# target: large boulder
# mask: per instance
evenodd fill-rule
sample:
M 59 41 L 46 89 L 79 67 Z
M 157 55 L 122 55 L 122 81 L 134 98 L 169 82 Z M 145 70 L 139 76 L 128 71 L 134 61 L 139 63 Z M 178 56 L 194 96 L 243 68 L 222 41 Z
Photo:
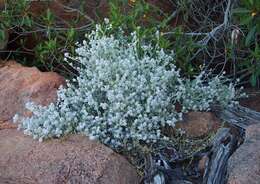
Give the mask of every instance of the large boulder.
M 248 127 L 246 131 L 246 136 L 245 141 L 236 151 L 231 157 L 229 161 L 228 171 L 229 175 L 228 180 L 228 184 L 259 184 L 260 180 L 260 124 L 256 124 Z
M 43 105 L 47 105 L 50 103 L 55 101 L 57 96 L 57 90 L 61 84 L 65 84 L 64 78 L 57 74 L 53 72 L 40 72 L 37 68 L 33 67 L 25 67 L 13 61 L 9 61 L 0 68 L 0 129 L 3 129 L 3 127 L 8 127 L 8 123 L 11 126 L 8 122 L 11 122 L 14 115 L 17 113 L 21 115 L 29 115 L 29 111 L 26 110 L 25 106 L 26 102 L 32 101 L 39 104 Z
M 73 135 L 60 139 L 54 139 L 40 143 L 34 140 L 30 137 L 24 135 L 20 132 L 10 129 L 3 130 L 0 130 L 0 183 L 23 184 L 63 184 L 67 183 L 72 184 L 139 184 L 139 178 L 137 173 L 133 166 L 129 164 L 127 160 L 107 147 L 97 142 L 89 140 L 86 136 L 80 135 Z
M 25 109 L 25 103 L 31 101 L 43 105 L 47 105 L 56 100 L 58 87 L 65 83 L 64 79 L 56 73 L 50 72 L 41 72 L 35 68 L 25 67 L 14 62 L 9 62 L 0 67 L 0 183 L 18 184 L 61 184 L 65 183 L 90 184 L 135 184 L 139 183 L 139 178 L 135 169 L 127 160 L 102 144 L 94 141 L 90 141 L 86 136 L 80 135 L 72 135 L 59 139 L 53 139 L 40 143 L 16 130 L 10 129 L 16 127 L 11 124 L 12 118 L 16 113 L 23 115 L 30 115 L 30 112 Z

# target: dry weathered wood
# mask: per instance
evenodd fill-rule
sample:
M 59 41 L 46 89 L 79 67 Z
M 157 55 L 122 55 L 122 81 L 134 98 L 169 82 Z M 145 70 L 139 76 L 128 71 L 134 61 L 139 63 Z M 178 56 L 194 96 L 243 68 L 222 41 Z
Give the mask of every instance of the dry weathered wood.
M 247 126 L 257 123 L 260 123 L 260 113 L 242 106 L 238 105 L 238 106 L 231 107 L 226 109 L 221 109 L 216 106 L 213 108 L 218 117 L 238 130 L 239 134 L 232 134 L 229 128 L 223 128 L 219 130 L 212 144 L 212 148 L 210 152 L 210 160 L 205 172 L 203 179 L 203 184 L 223 184 L 225 183 L 227 168 L 228 160 L 233 153 L 239 146 L 241 144 L 240 140 L 244 134 L 244 130 L 245 130 Z
M 173 184 L 194 183 L 187 180 L 182 172 L 175 164 L 183 164 L 190 160 L 195 167 L 198 162 L 194 160 L 199 160 L 203 155 L 207 155 L 209 159 L 203 177 L 202 184 L 224 184 L 226 179 L 227 174 L 227 170 L 228 160 L 230 157 L 243 141 L 244 134 L 246 127 L 253 124 L 260 123 L 260 113 L 239 105 L 232 107 L 226 109 L 222 109 L 218 106 L 215 106 L 212 108 L 214 113 L 221 119 L 227 123 L 229 128 L 223 128 L 219 129 L 212 143 L 206 149 L 202 151 L 204 153 L 199 153 L 194 154 L 192 158 L 188 158 L 181 160 L 177 160 L 173 165 L 165 160 L 164 158 L 160 158 L 161 161 L 164 162 L 160 167 L 154 165 L 155 161 L 154 163 L 151 159 L 154 175 L 150 179 L 149 184 L 168 184 L 175 183 Z M 200 182 L 194 182 L 197 183 L 202 183 Z M 169 163 L 171 165 L 166 165 Z
M 155 159 L 151 155 L 148 155 L 147 159 L 146 157 L 146 171 L 145 176 L 143 179 L 143 183 L 146 184 L 191 184 L 193 183 L 189 181 L 184 179 L 183 174 L 180 170 L 179 168 L 171 168 L 166 159 L 162 157 L 160 157 L 160 161 L 161 163 L 160 165 L 156 164 Z
M 257 123 L 260 123 L 260 112 L 257 112 L 248 108 L 238 105 L 236 106 L 225 109 L 221 109 L 220 107 L 216 106 L 213 107 L 213 110 L 219 118 L 230 124 L 243 128 L 245 128 L 250 125 Z
M 213 141 L 211 150 L 209 153 L 210 160 L 206 169 L 203 179 L 203 184 L 224 184 L 225 182 L 225 178 L 227 169 L 227 165 L 229 157 L 230 157 L 237 147 L 237 141 L 235 136 L 230 133 L 230 129 L 228 128 L 221 128 L 217 133 Z

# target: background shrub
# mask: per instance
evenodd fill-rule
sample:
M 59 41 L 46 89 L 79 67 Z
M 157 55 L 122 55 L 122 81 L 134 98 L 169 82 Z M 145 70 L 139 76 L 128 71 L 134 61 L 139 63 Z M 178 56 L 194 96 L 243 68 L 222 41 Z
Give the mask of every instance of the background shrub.
M 47 1 L 42 1 L 14 0 L 6 0 L 3 7 L 1 7 L 0 16 L 0 41 L 6 39 L 6 36 L 9 36 L 9 41 L 6 48 L 2 48 L 0 55 L 2 59 L 13 59 L 28 66 L 35 66 L 44 71 L 55 71 L 65 76 L 73 76 L 74 72 L 67 64 L 63 62 L 63 57 L 65 52 L 69 52 L 73 54 L 75 50 L 75 42 L 83 38 L 85 33 L 91 30 L 94 22 L 90 17 L 86 16 L 84 10 L 78 10 L 74 8 L 68 7 L 58 1 L 52 2 L 53 6 L 49 6 Z M 63 10 L 64 17 L 59 17 L 57 11 L 59 12 Z M 70 12 L 69 18 L 67 18 L 65 10 Z M 55 7 L 59 7 L 59 9 L 55 9 Z
M 238 42 L 234 49 L 235 50 L 234 57 L 236 57 L 237 63 L 238 71 L 244 71 L 241 77 L 242 80 L 249 79 L 250 84 L 255 87 L 260 85 L 259 76 L 260 78 L 260 50 L 259 46 L 260 40 L 260 1 L 256 0 L 251 0 L 249 1 L 245 0 L 241 0 L 238 7 L 233 10 L 234 23 L 238 25 L 240 29 L 240 33 L 244 36 L 239 38 L 242 39 Z
M 223 0 L 218 1 L 210 0 L 205 1 L 197 0 L 178 0 L 174 1 L 162 0 L 140 0 L 136 1 L 126 0 L 122 0 L 96 1 L 96 3 L 91 3 L 83 1 L 67 1 L 62 4 L 57 1 L 49 3 L 45 2 L 32 2 L 25 0 L 15 0 L 17 1 L 6 0 L 1 12 L 0 13 L 0 39 L 6 41 L 9 34 L 9 41 L 6 48 L 0 51 L 3 59 L 7 59 L 11 58 L 30 66 L 36 66 L 42 70 L 47 70 L 56 71 L 67 77 L 73 77 L 77 72 L 63 62 L 63 55 L 66 51 L 74 55 L 75 46 L 75 42 L 83 39 L 85 33 L 91 31 L 95 22 L 102 21 L 104 16 L 109 17 L 115 33 L 119 24 L 128 36 L 132 32 L 136 32 L 137 36 L 149 42 L 157 42 L 157 38 L 153 35 L 160 29 L 159 40 L 159 46 L 169 51 L 174 50 L 175 54 L 174 58 L 172 62 L 181 70 L 181 75 L 185 76 L 192 79 L 203 70 L 211 71 L 217 75 L 226 70 L 228 77 L 236 81 L 236 78 L 241 78 L 241 84 L 250 84 L 255 87 L 259 85 L 259 59 L 260 53 L 258 44 L 259 40 L 259 0 L 243 0 L 239 1 Z M 39 4 L 44 4 L 44 10 L 36 16 L 31 10 L 33 6 L 37 6 Z M 64 19 L 58 15 L 53 7 L 61 7 L 64 15 L 72 17 L 69 19 Z

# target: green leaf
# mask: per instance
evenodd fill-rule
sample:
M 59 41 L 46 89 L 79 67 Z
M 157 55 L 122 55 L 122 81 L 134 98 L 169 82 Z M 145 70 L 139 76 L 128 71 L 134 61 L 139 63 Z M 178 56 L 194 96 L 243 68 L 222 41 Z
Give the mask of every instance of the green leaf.
M 252 56 L 257 60 L 259 60 L 260 58 L 260 48 L 257 42 L 254 50 L 255 51 L 251 51 Z
M 50 9 L 49 8 L 46 10 L 46 14 L 44 18 L 44 19 L 47 23 L 47 24 L 51 25 L 52 24 L 54 20 L 54 16 Z
M 256 25 L 256 32 L 259 33 L 260 33 L 260 22 L 258 23 Z M 258 20 L 260 21 L 260 19 Z
M 235 8 L 233 11 L 233 13 L 238 14 L 246 14 L 250 13 L 250 10 L 249 10 L 245 8 Z
M 4 41 L 5 39 L 5 31 L 4 30 L 0 30 L 0 41 Z
M 257 77 L 255 73 L 253 73 L 250 78 L 250 83 L 254 88 L 256 85 L 257 81 Z
M 245 44 L 247 47 L 250 46 L 251 42 L 255 39 L 256 30 L 256 26 L 254 26 L 249 32 L 246 37 Z
M 73 40 L 73 39 L 75 35 L 75 29 L 74 28 L 70 28 L 67 33 L 67 36 L 69 40 Z
M 24 21 L 24 25 L 29 26 L 27 27 L 32 27 L 32 19 L 30 17 L 26 16 L 23 21 Z
M 253 19 L 254 18 L 250 15 L 246 16 L 241 16 L 240 19 L 240 25 L 248 25 Z
M 260 1 L 259 0 L 255 2 L 257 3 L 255 5 L 257 10 L 260 10 Z

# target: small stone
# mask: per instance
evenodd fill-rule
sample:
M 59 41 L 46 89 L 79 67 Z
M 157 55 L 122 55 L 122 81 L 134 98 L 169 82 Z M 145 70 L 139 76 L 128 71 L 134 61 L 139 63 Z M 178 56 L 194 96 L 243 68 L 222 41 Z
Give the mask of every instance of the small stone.
M 191 138 L 197 138 L 201 137 L 206 136 L 211 133 L 216 132 L 221 125 L 221 122 L 213 113 L 209 112 L 190 112 L 186 114 L 185 114 L 183 118 L 183 121 L 177 122 L 175 128 L 180 129 L 185 132 L 186 135 Z

